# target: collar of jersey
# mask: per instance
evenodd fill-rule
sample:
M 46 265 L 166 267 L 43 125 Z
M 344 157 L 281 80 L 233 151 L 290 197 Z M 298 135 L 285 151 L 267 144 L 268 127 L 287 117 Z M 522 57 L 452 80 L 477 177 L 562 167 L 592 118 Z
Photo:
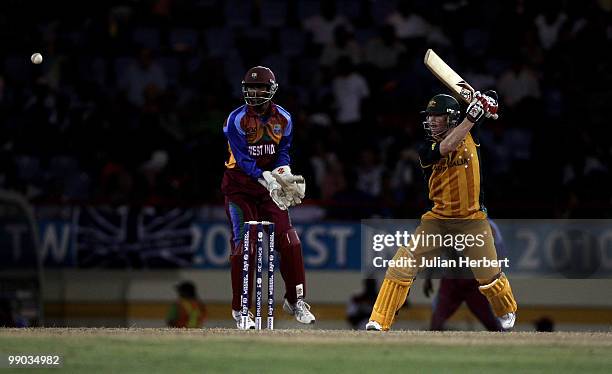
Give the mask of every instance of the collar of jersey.
M 255 111 L 252 107 L 247 105 L 246 112 L 247 115 L 257 117 L 263 120 L 266 120 L 275 114 L 277 111 L 276 105 L 272 102 L 270 100 L 270 106 L 268 112 L 262 115 L 261 115 Z

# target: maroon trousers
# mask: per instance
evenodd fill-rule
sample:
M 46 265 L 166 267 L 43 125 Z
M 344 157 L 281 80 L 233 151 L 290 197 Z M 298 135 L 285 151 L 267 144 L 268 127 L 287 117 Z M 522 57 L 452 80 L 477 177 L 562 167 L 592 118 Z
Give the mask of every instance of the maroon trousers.
M 225 172 L 222 184 L 222 190 L 225 196 L 225 208 L 232 230 L 232 236 L 231 240 L 232 252 L 230 256 L 232 288 L 232 310 L 240 310 L 240 303 L 242 288 L 242 258 L 244 230 L 244 222 L 249 221 L 272 221 L 275 226 L 275 246 L 279 259 L 280 271 L 284 281 L 286 290 L 285 296 L 290 303 L 295 303 L 297 299 L 296 286 L 301 285 L 305 292 L 305 274 L 301 244 L 295 230 L 292 226 L 288 212 L 279 209 L 269 196 L 269 192 L 261 184 L 239 171 L 230 169 Z M 249 298 L 249 306 L 251 302 L 253 276 L 255 265 L 255 246 L 251 244 L 250 253 Z M 251 238 L 255 237 L 255 231 L 251 231 Z M 250 241 L 254 244 L 255 240 Z
M 456 311 L 464 301 L 470 310 L 480 321 L 488 331 L 503 331 L 499 321 L 495 316 L 487 299 L 478 289 L 479 283 L 474 279 L 457 279 L 441 278 L 436 301 L 434 304 L 430 328 L 432 330 L 443 330 L 446 322 Z

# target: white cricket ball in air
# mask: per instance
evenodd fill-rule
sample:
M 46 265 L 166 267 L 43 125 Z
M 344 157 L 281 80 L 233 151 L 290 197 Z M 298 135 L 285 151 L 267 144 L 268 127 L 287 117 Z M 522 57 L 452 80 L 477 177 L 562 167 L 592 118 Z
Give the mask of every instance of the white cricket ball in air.
M 38 64 L 42 63 L 43 59 L 42 55 L 39 53 L 34 53 L 31 57 L 31 59 L 32 63 L 37 64 Z

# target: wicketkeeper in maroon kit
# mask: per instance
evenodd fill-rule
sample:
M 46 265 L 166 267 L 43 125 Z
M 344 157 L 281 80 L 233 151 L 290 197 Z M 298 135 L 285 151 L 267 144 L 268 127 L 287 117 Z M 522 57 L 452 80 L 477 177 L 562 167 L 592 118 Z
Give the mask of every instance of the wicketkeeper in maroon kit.
M 292 139 L 292 121 L 289 113 L 271 100 L 278 88 L 278 84 L 272 71 L 268 67 L 257 66 L 248 70 L 242 82 L 242 90 L 245 104 L 232 111 L 225 122 L 223 130 L 228 142 L 229 157 L 222 183 L 226 212 L 232 228 L 231 246 L 232 314 L 237 323 L 238 328 L 256 328 L 251 316 L 247 326 L 241 326 L 240 317 L 242 282 L 242 244 L 244 225 L 245 221 L 272 221 L 275 225 L 275 247 L 280 255 L 280 271 L 285 283 L 286 290 L 283 309 L 295 317 L 298 322 L 308 324 L 315 322 L 315 317 L 310 311 L 310 307 L 304 300 L 306 290 L 305 285 L 305 274 L 301 244 L 296 231 L 292 226 L 288 211 L 289 207 L 300 204 L 305 194 L 305 182 L 303 176 L 291 174 L 289 151 Z M 256 256 L 251 256 L 251 273 L 254 268 L 253 261 Z M 248 277 L 251 284 L 253 278 L 252 274 Z M 249 295 L 250 302 L 252 291 Z M 254 288 L 250 285 L 249 290 Z

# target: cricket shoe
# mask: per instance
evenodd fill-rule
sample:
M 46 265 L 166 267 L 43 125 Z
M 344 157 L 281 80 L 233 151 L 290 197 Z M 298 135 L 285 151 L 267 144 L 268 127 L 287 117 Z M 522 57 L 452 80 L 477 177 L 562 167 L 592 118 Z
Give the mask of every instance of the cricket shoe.
M 314 315 L 310 311 L 310 305 L 302 299 L 298 299 L 296 303 L 294 304 L 289 303 L 287 299 L 284 299 L 283 310 L 289 314 L 294 316 L 297 321 L 303 324 L 311 324 L 315 323 L 316 319 Z
M 238 329 L 243 330 L 255 329 L 256 327 L 255 323 L 253 319 L 253 315 L 249 310 L 248 317 L 246 322 L 246 326 L 242 326 L 241 320 L 242 316 L 240 311 L 232 310 L 232 316 L 235 321 L 236 321 L 237 327 Z
M 378 322 L 374 321 L 370 321 L 366 324 L 365 329 L 368 331 L 382 331 L 382 327 L 381 326 Z
M 503 330 L 509 330 L 513 328 L 516 320 L 516 313 L 511 312 L 506 314 L 501 317 L 497 317 L 500 323 Z

